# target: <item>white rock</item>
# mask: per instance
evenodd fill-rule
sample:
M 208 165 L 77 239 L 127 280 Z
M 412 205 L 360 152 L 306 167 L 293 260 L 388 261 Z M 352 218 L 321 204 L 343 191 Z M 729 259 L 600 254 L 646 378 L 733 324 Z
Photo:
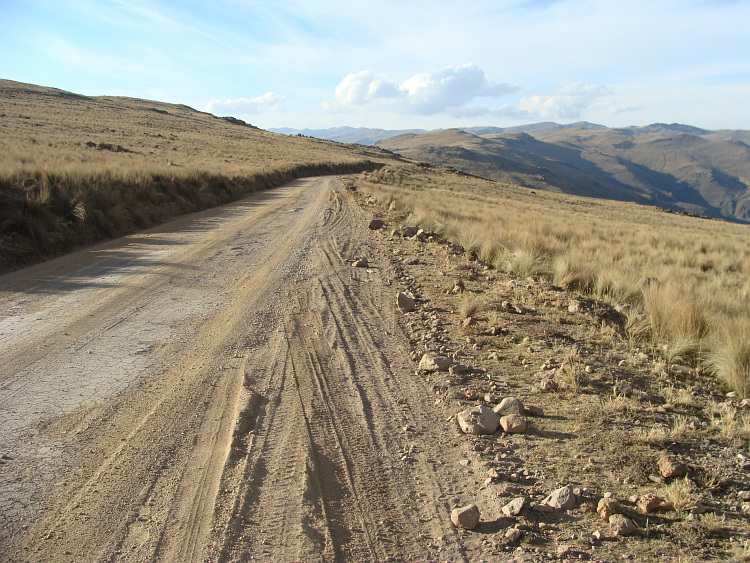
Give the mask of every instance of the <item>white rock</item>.
M 420 370 L 433 372 L 438 371 L 448 371 L 452 361 L 449 357 L 425 353 L 421 359 L 419 366 Z
M 522 510 L 527 500 L 523 497 L 517 497 L 504 506 L 502 509 L 503 514 L 509 517 L 514 517 L 518 515 Z
M 414 299 L 402 292 L 397 293 L 397 304 L 400 310 L 404 313 L 414 311 L 415 307 Z
M 527 420 L 522 416 L 518 414 L 509 414 L 500 418 L 500 424 L 506 433 L 524 433 L 527 427 Z
M 630 519 L 621 514 L 613 514 L 609 519 L 610 526 L 617 536 L 625 536 L 631 534 L 637 530 L 637 525 Z
M 545 498 L 542 504 L 546 505 L 554 509 L 567 510 L 574 507 L 576 501 L 573 486 L 568 485 L 552 492 L 549 496 Z
M 501 416 L 512 414 L 523 414 L 525 409 L 523 403 L 518 399 L 514 397 L 506 397 L 498 404 L 493 408 L 494 412 Z
M 457 415 L 457 420 L 460 427 L 464 433 L 477 435 L 494 433 L 497 429 L 500 423 L 500 417 L 490 409 L 484 405 L 480 405 L 475 407 L 464 410 Z
M 451 514 L 451 522 L 457 527 L 471 530 L 475 528 L 479 522 L 480 514 L 478 507 L 474 504 L 454 509 Z

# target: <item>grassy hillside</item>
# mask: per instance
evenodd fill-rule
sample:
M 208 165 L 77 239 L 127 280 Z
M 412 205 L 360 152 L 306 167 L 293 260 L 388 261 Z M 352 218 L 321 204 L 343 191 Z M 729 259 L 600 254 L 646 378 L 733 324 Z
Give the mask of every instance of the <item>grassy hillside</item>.
M 395 200 L 397 207 L 411 213 L 409 221 L 431 232 L 436 232 L 495 267 L 520 276 L 542 278 L 560 286 L 587 294 L 596 300 L 609 303 L 622 314 L 623 335 L 635 345 L 649 347 L 668 364 L 686 364 L 703 373 L 715 373 L 743 398 L 750 395 L 750 285 L 747 274 L 750 261 L 750 232 L 745 225 L 688 217 L 630 203 L 576 197 L 561 193 L 533 191 L 516 186 L 446 172 L 441 170 L 390 166 L 360 179 L 360 188 L 388 205 Z
M 255 190 L 275 186 L 304 175 L 363 171 L 390 158 L 377 148 L 344 145 L 316 139 L 290 137 L 263 131 L 233 118 L 221 118 L 183 106 L 138 99 L 115 97 L 87 97 L 56 89 L 0 80 L 0 271 L 63 252 L 73 247 L 145 228 L 178 215 L 225 203 Z
M 418 135 L 405 135 L 380 141 L 376 145 L 408 157 L 438 165 L 446 165 L 491 179 L 537 189 L 550 189 L 576 195 L 642 203 L 695 214 L 744 222 L 750 221 L 750 147 L 741 140 L 744 132 L 709 132 L 684 126 L 655 125 L 641 128 L 609 129 L 586 125 L 581 128 L 569 127 L 540 127 L 538 131 L 493 133 L 476 135 L 460 130 L 450 130 Z

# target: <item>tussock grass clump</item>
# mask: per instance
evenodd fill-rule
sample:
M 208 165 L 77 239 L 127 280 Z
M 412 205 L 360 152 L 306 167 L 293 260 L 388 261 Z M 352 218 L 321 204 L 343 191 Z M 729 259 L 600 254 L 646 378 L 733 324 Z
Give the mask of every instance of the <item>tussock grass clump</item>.
M 676 513 L 682 513 L 695 504 L 694 487 L 687 477 L 680 479 L 675 479 L 666 489 L 664 496 L 671 504 Z
M 521 248 L 517 248 L 506 254 L 503 263 L 506 270 L 515 275 L 523 278 L 538 277 L 546 277 L 550 275 L 549 258 L 547 255 L 536 252 L 532 250 Z
M 552 278 L 555 284 L 570 290 L 588 294 L 593 293 L 596 283 L 596 274 L 592 271 L 588 270 L 581 264 L 576 263 L 567 255 L 559 255 L 552 261 Z
M 707 364 L 714 373 L 742 398 L 750 398 L 750 319 L 737 319 L 735 320 L 726 320 L 720 331 L 708 357 Z
M 474 294 L 469 293 L 465 293 L 461 299 L 459 306 L 459 312 L 462 318 L 476 317 L 481 310 L 485 302 L 481 298 Z

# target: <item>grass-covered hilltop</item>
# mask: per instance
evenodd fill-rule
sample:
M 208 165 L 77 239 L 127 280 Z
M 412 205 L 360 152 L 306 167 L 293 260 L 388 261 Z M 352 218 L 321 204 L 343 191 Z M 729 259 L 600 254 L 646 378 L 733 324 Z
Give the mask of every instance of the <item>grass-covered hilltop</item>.
M 0 242 L 2 249 L 0 272 L 77 246 L 117 236 L 154 225 L 172 217 L 228 202 L 256 190 L 276 186 L 300 176 L 367 171 L 390 157 L 378 148 L 342 144 L 308 138 L 288 137 L 263 131 L 236 119 L 219 117 L 184 106 L 123 97 L 87 97 L 56 89 L 0 80 Z

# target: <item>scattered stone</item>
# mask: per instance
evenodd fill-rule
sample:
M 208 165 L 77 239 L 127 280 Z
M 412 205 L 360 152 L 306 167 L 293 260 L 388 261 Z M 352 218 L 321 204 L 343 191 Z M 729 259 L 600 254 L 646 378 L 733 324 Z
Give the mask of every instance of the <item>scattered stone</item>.
M 659 509 L 663 501 L 664 500 L 650 492 L 639 499 L 637 505 L 640 510 L 645 513 L 650 513 L 654 512 Z
M 367 259 L 365 258 L 358 258 L 360 259 L 356 259 L 353 263 L 353 267 L 364 268 L 368 267 L 369 264 Z
M 559 557 L 566 557 L 571 554 L 572 550 L 570 545 L 564 544 L 562 544 L 557 546 L 556 552 Z
M 605 537 L 603 533 L 599 530 L 596 530 L 591 534 L 595 540 L 600 541 Z
M 454 509 L 451 514 L 451 522 L 457 527 L 470 530 L 475 528 L 479 522 L 480 516 L 479 508 L 474 504 L 463 507 Z
M 484 405 L 480 405 L 475 407 L 464 410 L 457 415 L 457 421 L 462 431 L 467 434 L 481 435 L 484 434 L 491 434 L 495 432 L 500 424 L 500 417 L 490 409 Z
M 448 371 L 451 365 L 452 361 L 449 357 L 427 353 L 422 356 L 419 364 L 418 369 L 423 371 L 434 372 L 438 371 L 441 372 Z
M 593 544 L 599 540 L 591 533 L 587 532 L 582 532 L 580 535 L 580 539 L 590 544 Z
M 506 531 L 505 536 L 506 541 L 510 543 L 515 543 L 519 541 L 523 537 L 524 533 L 522 530 L 515 528 L 511 528 Z
M 544 417 L 544 412 L 543 408 L 536 406 L 527 405 L 525 408 L 525 414 L 535 417 L 540 417 L 538 418 Z
M 599 502 L 597 508 L 597 512 L 601 518 L 605 521 L 609 521 L 609 519 L 612 515 L 617 514 L 621 512 L 622 508 L 618 501 L 616 499 L 609 497 L 611 498 L 602 498 Z
M 463 327 L 467 328 L 471 326 L 473 326 L 478 322 L 473 317 L 469 317 L 465 319 L 464 319 L 462 323 Z
M 397 304 L 401 312 L 405 313 L 410 312 L 415 310 L 415 301 L 409 296 L 402 292 L 397 293 Z
M 609 519 L 609 524 L 616 536 L 626 536 L 631 534 L 637 530 L 637 525 L 629 518 L 621 514 L 613 514 Z
M 378 230 L 384 227 L 385 226 L 385 222 L 383 220 L 379 219 L 373 219 L 369 224 L 368 226 L 370 230 Z
M 505 397 L 498 405 L 493 408 L 494 412 L 501 416 L 513 414 L 522 414 L 525 410 L 523 403 L 515 397 Z
M 414 226 L 407 226 L 403 228 L 402 234 L 404 238 L 410 238 L 416 235 L 420 229 L 418 227 Z
M 443 289 L 443 293 L 448 293 L 452 294 L 465 293 L 465 285 L 462 279 L 459 277 L 454 280 L 452 284 L 450 284 Z
M 664 479 L 668 479 L 677 477 L 681 477 L 687 474 L 687 467 L 685 464 L 681 463 L 669 456 L 662 456 L 658 462 L 658 469 L 660 474 Z
M 555 511 L 555 509 L 547 504 L 541 503 L 534 503 L 536 504 L 532 504 L 530 508 L 535 511 L 545 513 L 551 513 Z
M 527 427 L 527 420 L 522 416 L 518 414 L 511 414 L 500 417 L 500 424 L 506 433 L 524 433 Z
M 558 383 L 551 377 L 545 377 L 538 382 L 538 388 L 543 391 L 554 391 L 558 389 Z
M 661 485 L 665 484 L 665 479 L 662 477 L 658 475 L 653 474 L 649 474 L 648 479 L 654 483 Z
M 388 207 L 388 211 L 393 212 L 397 210 L 397 205 L 396 201 L 392 201 Z
M 502 509 L 503 514 L 509 517 L 514 517 L 520 514 L 525 505 L 526 501 L 525 497 L 517 497 L 504 506 Z
M 499 397 L 495 395 L 490 393 L 486 393 L 484 396 L 484 401 L 487 403 L 496 403 L 499 401 Z
M 576 313 L 581 311 L 582 305 L 580 301 L 576 300 L 571 300 L 568 306 L 568 311 L 571 313 Z
M 468 366 L 461 364 L 454 364 L 450 365 L 449 370 L 448 370 L 451 375 L 467 373 L 471 370 Z
M 542 501 L 542 504 L 558 510 L 567 510 L 574 507 L 576 501 L 574 493 L 574 489 L 570 484 L 554 491 Z

